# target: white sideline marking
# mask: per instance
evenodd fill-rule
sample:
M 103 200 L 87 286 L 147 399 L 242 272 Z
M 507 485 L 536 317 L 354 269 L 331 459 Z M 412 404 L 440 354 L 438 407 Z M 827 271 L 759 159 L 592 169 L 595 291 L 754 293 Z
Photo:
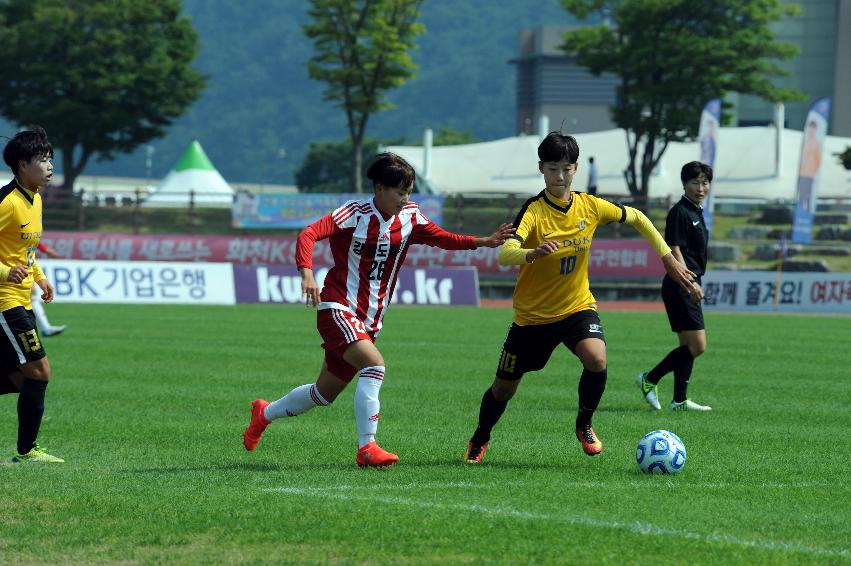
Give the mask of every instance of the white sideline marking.
M 472 504 L 455 504 L 423 501 L 397 497 L 368 494 L 362 495 L 338 493 L 341 489 L 372 489 L 374 487 L 353 486 L 318 487 L 288 487 L 266 488 L 261 491 L 286 494 L 316 496 L 342 500 L 379 502 L 383 503 L 423 508 L 459 510 L 491 515 L 514 517 L 524 519 L 559 521 L 575 524 L 625 531 L 643 535 L 667 536 L 716 543 L 722 543 L 769 550 L 781 550 L 816 555 L 849 557 L 851 553 L 848 549 L 835 550 L 767 540 L 748 540 L 733 535 L 721 534 L 704 534 L 696 532 L 662 527 L 637 521 L 627 523 L 597 519 L 580 515 L 535 513 L 503 507 L 495 508 Z M 494 487 L 491 484 L 462 483 L 420 484 L 415 483 L 396 486 L 380 486 L 401 489 L 432 487 Z
M 766 482 L 750 484 L 745 486 L 732 482 L 692 482 L 669 479 L 664 482 L 664 487 L 688 489 L 700 488 L 711 489 L 727 489 L 733 487 L 747 487 L 751 489 L 759 488 L 786 489 L 822 487 L 834 489 L 837 487 L 837 482 L 815 480 L 817 481 L 783 482 Z M 623 488 L 630 489 L 647 487 L 647 482 L 643 480 L 636 480 L 632 481 L 586 481 L 574 482 L 570 485 L 591 488 Z M 838 486 L 844 486 L 844 482 L 840 482 Z

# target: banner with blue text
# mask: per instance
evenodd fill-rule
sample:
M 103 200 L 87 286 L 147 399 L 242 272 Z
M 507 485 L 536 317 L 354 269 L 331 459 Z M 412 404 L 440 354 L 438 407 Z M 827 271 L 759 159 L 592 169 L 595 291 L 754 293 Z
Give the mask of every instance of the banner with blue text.
M 372 198 L 370 194 L 331 193 L 311 194 L 304 193 L 296 194 L 278 194 L 264 193 L 254 194 L 243 191 L 236 194 L 232 217 L 234 226 L 244 228 L 303 228 L 331 212 L 349 200 Z M 413 194 L 410 199 L 417 203 L 425 216 L 438 225 L 443 225 L 443 195 Z

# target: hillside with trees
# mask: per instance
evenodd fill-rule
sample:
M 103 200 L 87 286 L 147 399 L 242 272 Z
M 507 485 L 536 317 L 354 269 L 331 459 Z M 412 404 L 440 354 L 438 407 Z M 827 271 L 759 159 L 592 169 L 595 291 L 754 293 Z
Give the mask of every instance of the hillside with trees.
M 169 128 L 165 137 L 150 142 L 154 149 L 152 176 L 159 179 L 169 171 L 192 139 L 198 139 L 224 177 L 234 183 L 292 183 L 311 142 L 342 142 L 347 136 L 345 118 L 340 109 L 322 100 L 324 84 L 308 78 L 307 62 L 313 54 L 312 42 L 304 33 L 309 3 L 301 0 L 252 0 L 240 3 L 217 0 L 184 0 L 184 12 L 190 16 L 200 40 L 200 54 L 195 65 L 208 79 L 201 99 Z M 527 4 L 504 0 L 492 0 L 485 10 L 477 3 L 431 0 L 423 3 L 421 23 L 426 27 L 411 55 L 419 67 L 414 78 L 388 95 L 395 108 L 374 114 L 366 135 L 379 139 L 418 141 L 425 127 L 469 132 L 477 139 L 491 139 L 515 134 L 515 68 L 509 61 L 516 56 L 518 32 L 543 25 L 569 25 L 572 20 L 557 0 L 546 0 L 532 10 Z M 84 174 L 145 177 L 145 152 L 143 146 L 130 155 L 118 155 L 114 161 L 90 163 Z M 5 126 L 2 133 L 11 133 L 11 127 Z

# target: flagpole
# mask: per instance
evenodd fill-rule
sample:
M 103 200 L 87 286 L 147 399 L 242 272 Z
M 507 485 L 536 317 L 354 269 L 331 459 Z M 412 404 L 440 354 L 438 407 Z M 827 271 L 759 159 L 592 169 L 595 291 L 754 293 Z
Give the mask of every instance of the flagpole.
M 779 292 L 781 281 L 783 262 L 786 256 L 786 244 L 784 235 L 781 231 L 780 242 L 778 253 L 778 260 L 775 279 L 774 300 L 774 310 L 778 310 L 779 300 Z

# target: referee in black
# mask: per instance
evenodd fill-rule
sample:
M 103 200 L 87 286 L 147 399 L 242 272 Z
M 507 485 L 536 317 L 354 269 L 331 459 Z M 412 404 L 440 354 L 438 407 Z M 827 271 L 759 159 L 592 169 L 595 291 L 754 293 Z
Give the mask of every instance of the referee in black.
M 679 346 L 671 351 L 649 372 L 640 373 L 636 380 L 647 402 L 656 410 L 662 409 L 657 394 L 657 384 L 669 372 L 674 372 L 674 393 L 669 408 L 674 411 L 710 411 L 711 407 L 688 400 L 688 387 L 694 360 L 706 351 L 706 338 L 703 314 L 700 302 L 703 297 L 700 278 L 705 272 L 707 261 L 708 232 L 704 221 L 702 203 L 708 194 L 713 176 L 712 167 L 701 162 L 693 161 L 684 165 L 681 170 L 684 195 L 670 210 L 666 218 L 665 240 L 671 248 L 674 256 L 696 275 L 696 291 L 689 294 L 666 275 L 662 284 L 662 295 L 672 331 L 678 335 Z

